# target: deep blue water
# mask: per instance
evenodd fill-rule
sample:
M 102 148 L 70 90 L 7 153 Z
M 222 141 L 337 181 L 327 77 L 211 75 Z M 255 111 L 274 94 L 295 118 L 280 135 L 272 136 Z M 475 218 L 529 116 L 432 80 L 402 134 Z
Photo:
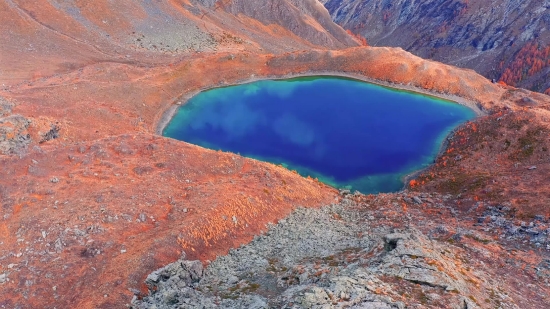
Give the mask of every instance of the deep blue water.
M 208 148 L 239 153 L 245 156 L 284 165 L 305 176 L 309 175 L 336 187 L 346 187 L 366 193 L 388 192 L 400 190 L 403 185 L 403 176 L 432 164 L 444 139 L 454 128 L 475 116 L 472 110 L 455 103 L 415 93 L 391 89 L 355 80 L 332 77 L 312 77 L 275 81 L 269 80 L 205 91 L 192 98 L 179 109 L 164 131 L 163 135 Z

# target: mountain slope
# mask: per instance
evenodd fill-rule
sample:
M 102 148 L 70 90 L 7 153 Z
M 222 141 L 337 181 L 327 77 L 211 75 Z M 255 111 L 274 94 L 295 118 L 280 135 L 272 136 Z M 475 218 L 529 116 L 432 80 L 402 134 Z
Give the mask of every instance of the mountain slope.
M 469 0 L 439 0 L 413 1 L 399 0 L 395 1 L 377 0 L 322 0 L 336 22 L 345 28 L 364 36 L 372 46 L 398 46 L 423 58 L 428 58 L 458 66 L 473 69 L 490 79 L 502 80 L 509 84 L 542 92 L 550 88 L 550 0 L 531 0 L 525 1 L 507 0 L 503 1 Z
M 200 52 L 238 51 L 247 50 L 260 53 L 317 48 L 339 49 L 358 45 L 343 29 L 332 22 L 326 9 L 316 1 L 273 0 L 268 3 L 249 1 L 192 1 L 182 0 L 160 1 L 100 1 L 92 3 L 79 1 L 43 1 L 39 6 L 32 2 L 15 0 L 0 1 L 0 19 L 4 21 L 0 26 L 0 36 L 4 42 L 0 46 L 0 83 L 6 85 L 23 82 L 74 70 L 99 61 L 107 62 L 160 64 L 172 62 L 174 57 Z

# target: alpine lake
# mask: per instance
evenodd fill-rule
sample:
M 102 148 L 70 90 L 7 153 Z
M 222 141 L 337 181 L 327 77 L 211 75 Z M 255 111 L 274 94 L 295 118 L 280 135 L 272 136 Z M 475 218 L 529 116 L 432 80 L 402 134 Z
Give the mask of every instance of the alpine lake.
M 180 107 L 163 131 L 164 136 L 176 139 L 211 149 L 237 153 L 243 156 L 282 165 L 304 176 L 310 176 L 334 187 L 360 191 L 365 194 L 397 191 L 403 188 L 405 176 L 429 166 L 435 159 L 447 135 L 460 125 L 476 116 L 475 112 L 467 107 L 445 100 L 408 91 L 398 90 L 347 78 L 322 76 L 297 78 L 284 80 L 266 80 L 203 91 L 193 97 Z

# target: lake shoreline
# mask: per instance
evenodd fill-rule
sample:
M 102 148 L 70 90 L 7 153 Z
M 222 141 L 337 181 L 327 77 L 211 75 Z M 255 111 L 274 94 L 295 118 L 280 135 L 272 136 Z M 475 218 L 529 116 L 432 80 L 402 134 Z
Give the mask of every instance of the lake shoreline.
M 448 147 L 450 138 L 452 138 L 458 130 L 462 128 L 467 122 L 460 125 L 453 129 L 450 133 L 446 135 L 442 142 L 436 155 L 433 162 L 426 167 L 419 170 L 414 171 L 403 176 L 402 180 L 404 184 L 401 191 L 406 190 L 408 186 L 410 181 L 416 178 L 426 171 L 430 169 L 434 165 L 436 160 L 443 154 Z
M 261 77 L 255 76 L 232 83 L 227 83 L 206 87 L 183 94 L 171 105 L 163 112 L 155 127 L 156 127 L 155 134 L 163 136 L 163 132 L 166 127 L 174 117 L 179 107 L 186 104 L 188 100 L 200 93 L 212 89 L 248 84 L 264 80 L 282 80 L 307 77 L 336 77 L 347 78 L 376 85 L 395 90 L 400 90 L 410 92 L 448 101 L 470 108 L 475 113 L 477 117 L 486 115 L 485 111 L 481 110 L 475 102 L 455 95 L 444 94 L 424 89 L 409 85 L 392 83 L 374 79 L 358 74 L 326 71 L 328 72 L 312 72 L 308 73 L 292 74 L 273 76 L 263 76 Z
M 426 99 L 437 101 L 449 106 L 456 104 L 466 107 L 470 116 L 463 121 L 471 120 L 483 114 L 483 111 L 478 108 L 475 103 L 459 98 L 452 96 L 436 96 L 429 92 L 412 91 L 413 87 L 404 87 L 398 88 L 388 84 L 370 82 L 369 80 L 355 78 L 350 74 L 339 74 L 331 73 L 329 74 L 317 74 L 313 75 L 307 74 L 265 79 L 259 78 L 250 79 L 245 82 L 237 83 L 233 85 L 226 84 L 216 87 L 211 87 L 203 89 L 199 91 L 189 92 L 164 112 L 163 119 L 165 123 L 159 125 L 159 133 L 171 135 L 167 132 L 164 132 L 166 128 L 175 117 L 180 107 L 188 102 L 192 98 L 203 92 L 214 89 L 218 89 L 223 91 L 223 88 L 236 87 L 263 81 L 287 81 L 292 82 L 327 79 L 346 80 L 350 82 L 363 83 L 380 87 L 392 92 L 397 93 L 401 92 L 404 95 L 418 95 L 422 96 Z M 382 190 L 381 192 L 397 192 L 407 187 L 409 180 L 416 177 L 425 170 L 430 168 L 438 157 L 444 152 L 447 147 L 449 138 L 463 124 L 459 124 L 458 127 L 449 128 L 449 131 L 444 130 L 437 139 L 438 141 L 432 148 L 434 153 L 433 160 L 417 166 L 418 169 L 403 173 L 395 177 L 394 189 L 387 191 Z M 313 172 L 312 177 L 324 178 L 324 176 Z M 336 188 L 345 187 L 344 184 L 338 185 L 334 183 L 330 184 Z M 273 162 L 272 160 L 259 160 L 262 161 Z M 411 107 L 414 111 L 419 108 Z M 395 113 L 391 110 L 390 114 Z M 365 193 L 374 193 L 372 192 L 362 192 Z M 394 101 L 390 99 L 390 103 Z M 337 113 L 337 110 L 333 111 Z

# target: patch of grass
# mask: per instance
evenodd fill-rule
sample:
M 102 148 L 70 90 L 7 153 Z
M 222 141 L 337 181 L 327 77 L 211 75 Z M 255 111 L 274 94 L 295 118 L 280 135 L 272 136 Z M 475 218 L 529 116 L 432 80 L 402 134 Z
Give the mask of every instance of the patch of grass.
M 491 300 L 495 305 L 494 309 L 495 308 L 500 308 L 501 304 L 501 302 L 498 298 L 498 297 L 496 293 L 493 289 L 490 289 L 490 295 L 489 295 Z
M 418 299 L 421 304 L 426 305 L 428 304 L 429 300 L 428 296 L 424 293 L 425 292 L 420 291 L 418 297 L 419 295 Z
M 506 100 L 513 96 L 514 92 L 514 90 L 507 90 L 501 97 L 500 99 L 502 100 Z
M 442 182 L 438 185 L 440 190 L 446 192 L 456 195 L 463 192 L 468 191 L 473 191 L 481 188 L 487 185 L 489 177 L 482 175 L 471 175 L 471 176 L 464 174 L 456 174 L 453 178 Z
M 251 281 L 245 281 L 244 285 L 242 284 L 238 284 L 228 289 L 227 293 L 223 293 L 219 296 L 223 299 L 235 299 L 239 298 L 241 294 L 245 294 L 254 292 L 260 288 L 260 284 L 249 282 Z
M 470 278 L 466 278 L 466 281 L 474 285 L 478 284 L 477 283 L 476 281 Z
M 269 258 L 271 259 L 268 259 L 269 266 L 265 269 L 268 271 L 273 272 L 277 272 L 277 267 L 276 269 L 275 265 L 278 261 L 278 260 L 274 258 Z
M 503 194 L 504 193 L 504 189 L 500 188 L 498 189 L 493 189 L 492 191 L 488 192 L 485 194 L 487 199 L 496 202 L 501 203 L 506 201 Z
M 259 289 L 260 285 L 256 283 L 249 283 L 249 284 L 241 289 L 241 292 L 244 293 L 249 293 L 254 292 Z
M 521 130 L 523 127 L 529 123 L 529 119 L 519 118 L 521 119 L 515 119 L 510 122 L 508 126 L 508 129 L 517 130 Z
M 329 265 L 327 266 L 336 267 L 340 265 L 340 264 L 334 255 L 332 255 L 330 256 L 324 257 L 322 258 L 323 262 L 327 263 Z
M 342 251 L 342 253 L 347 254 L 355 254 L 359 253 L 362 249 L 362 248 L 353 247 L 355 248 L 347 248 Z
M 235 300 L 239 298 L 239 295 L 237 294 L 224 293 L 219 296 L 223 299 L 231 299 Z
M 504 149 L 505 151 L 509 149 L 508 148 L 511 146 L 511 141 L 507 139 L 506 139 L 504 143 L 505 143 L 505 149 Z
M 528 129 L 518 140 L 517 150 L 509 156 L 510 159 L 519 161 L 527 159 L 533 155 L 535 151 L 543 142 L 544 138 L 548 135 L 548 131 L 543 127 L 539 126 L 537 127 Z
M 491 241 L 492 240 L 484 239 L 480 238 L 474 235 L 466 235 L 466 237 L 467 237 L 481 243 L 486 244 L 490 243 Z

